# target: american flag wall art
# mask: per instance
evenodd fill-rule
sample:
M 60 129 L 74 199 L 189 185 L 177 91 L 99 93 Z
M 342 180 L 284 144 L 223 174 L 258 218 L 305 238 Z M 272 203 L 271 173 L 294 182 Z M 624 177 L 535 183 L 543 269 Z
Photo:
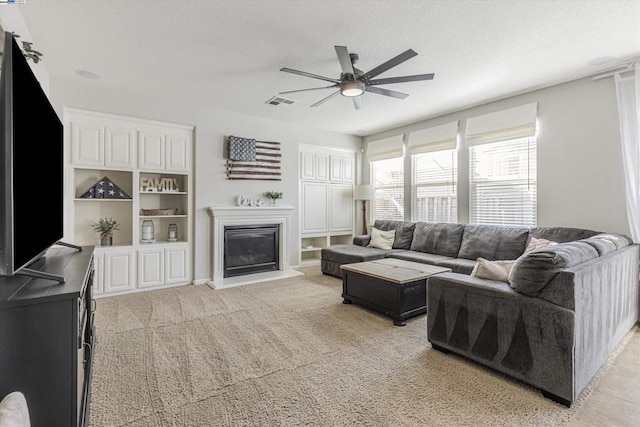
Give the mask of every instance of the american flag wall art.
M 230 136 L 228 140 L 229 147 L 230 159 L 226 161 L 227 169 L 227 179 L 232 180 L 281 180 L 281 158 L 280 143 L 276 142 L 252 140 Z M 255 144 L 255 160 L 232 160 L 231 153 L 237 153 L 243 150 L 237 147 L 247 147 L 248 144 Z M 251 156 L 253 159 L 253 152 Z

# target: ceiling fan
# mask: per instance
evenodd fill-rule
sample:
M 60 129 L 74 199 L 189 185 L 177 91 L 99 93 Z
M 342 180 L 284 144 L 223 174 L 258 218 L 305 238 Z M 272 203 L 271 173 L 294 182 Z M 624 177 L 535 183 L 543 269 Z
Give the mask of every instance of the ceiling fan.
M 321 87 L 281 92 L 278 94 L 284 94 L 333 88 L 339 88 L 335 92 L 315 103 L 310 107 L 316 107 L 326 102 L 339 94 L 352 98 L 356 110 L 363 107 L 362 95 L 365 92 L 388 96 L 399 99 L 405 99 L 408 94 L 379 87 L 381 85 L 427 80 L 433 80 L 434 73 L 376 79 L 377 76 L 417 55 L 415 51 L 409 49 L 372 69 L 366 73 L 356 68 L 355 64 L 359 58 L 357 54 L 348 52 L 347 47 L 343 46 L 334 46 L 342 71 L 339 78 L 331 78 L 288 68 L 280 68 L 281 71 L 335 83 L 333 85 Z

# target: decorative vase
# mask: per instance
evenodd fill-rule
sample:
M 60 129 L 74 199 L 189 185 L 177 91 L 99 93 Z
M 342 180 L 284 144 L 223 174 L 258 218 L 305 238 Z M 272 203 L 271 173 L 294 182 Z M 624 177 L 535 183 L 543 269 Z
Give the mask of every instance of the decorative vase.
M 112 246 L 112 241 L 113 237 L 112 234 L 108 233 L 106 234 L 102 234 L 100 237 L 100 245 L 103 246 Z
M 277 206 L 276 205 L 277 199 L 269 199 L 271 200 L 271 204 L 269 204 L 273 207 Z

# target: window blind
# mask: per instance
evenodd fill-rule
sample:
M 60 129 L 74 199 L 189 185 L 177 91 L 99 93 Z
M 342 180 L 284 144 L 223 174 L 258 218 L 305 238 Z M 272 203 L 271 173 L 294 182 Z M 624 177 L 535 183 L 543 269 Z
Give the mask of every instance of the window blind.
M 403 135 L 398 135 L 396 136 L 374 141 L 368 142 L 366 146 L 366 155 L 369 162 L 382 160 L 395 158 L 403 156 Z
M 470 118 L 466 122 L 466 142 L 467 146 L 471 146 L 515 139 L 535 136 L 536 128 L 537 102 Z
M 444 150 L 413 155 L 411 157 L 412 179 L 412 221 L 441 222 L 457 222 L 457 154 L 456 149 Z
M 536 139 L 532 137 L 472 146 L 469 148 L 470 176 L 470 223 L 477 224 L 491 224 L 513 226 L 535 226 L 537 221 L 536 158 Z
M 411 132 L 408 138 L 408 154 L 412 155 L 429 152 L 454 149 L 457 145 L 458 120 L 454 122 Z
M 392 159 L 388 159 L 371 162 L 371 181 L 375 188 L 375 199 L 371 201 L 371 207 L 370 211 L 373 219 L 385 219 L 404 220 L 404 180 L 403 157 L 397 157 Z

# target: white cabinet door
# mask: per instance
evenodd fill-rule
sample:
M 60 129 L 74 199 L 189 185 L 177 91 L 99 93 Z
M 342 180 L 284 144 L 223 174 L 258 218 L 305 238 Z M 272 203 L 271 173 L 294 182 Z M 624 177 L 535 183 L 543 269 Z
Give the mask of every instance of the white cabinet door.
M 343 181 L 343 158 L 338 156 L 331 156 L 330 171 L 330 181 Z
M 135 144 L 136 138 L 136 131 L 132 129 L 123 129 L 110 127 L 106 127 L 105 132 L 105 161 L 104 165 L 108 167 L 124 169 L 132 169 L 134 166 Z
M 166 151 L 165 156 L 165 170 L 175 172 L 189 172 L 190 156 L 190 139 L 185 136 L 177 135 L 166 135 L 165 138 Z
M 300 180 L 315 180 L 315 154 L 308 152 L 300 152 Z
M 142 249 L 138 251 L 138 287 L 141 288 L 156 286 L 164 284 L 164 248 L 157 248 Z
M 327 205 L 328 199 L 328 184 L 319 182 L 302 182 L 302 220 L 301 233 L 307 233 L 322 232 L 327 231 L 328 227 Z
M 189 282 L 189 255 L 188 247 L 171 247 L 165 249 L 165 276 L 166 284 L 185 283 Z
M 134 260 L 133 251 L 121 251 L 109 251 L 104 253 L 104 293 L 124 291 L 134 289 L 135 282 L 134 271 Z
M 354 178 L 354 162 L 353 158 L 344 157 L 342 161 L 342 175 L 343 181 L 348 182 L 353 182 Z
M 92 291 L 93 295 L 100 295 L 104 292 L 103 283 L 104 271 L 104 267 L 103 254 L 94 254 L 93 262 L 94 266 L 94 272 L 93 281 L 92 285 L 93 287 Z
M 72 122 L 71 129 L 72 161 L 74 165 L 89 166 L 96 166 L 100 167 L 104 165 L 104 129 L 101 125 L 86 123 Z
M 331 232 L 338 231 L 351 231 L 353 228 L 353 192 L 351 184 L 336 184 L 332 183 L 330 186 L 330 225 L 329 227 Z
M 321 181 L 327 181 L 329 177 L 329 155 L 321 153 L 317 153 L 315 160 L 315 173 L 316 171 L 315 179 Z
M 164 147 L 165 141 L 164 134 L 146 132 L 140 131 L 139 134 L 138 162 L 138 168 L 145 170 L 149 170 L 164 171 L 165 165 L 165 151 Z

